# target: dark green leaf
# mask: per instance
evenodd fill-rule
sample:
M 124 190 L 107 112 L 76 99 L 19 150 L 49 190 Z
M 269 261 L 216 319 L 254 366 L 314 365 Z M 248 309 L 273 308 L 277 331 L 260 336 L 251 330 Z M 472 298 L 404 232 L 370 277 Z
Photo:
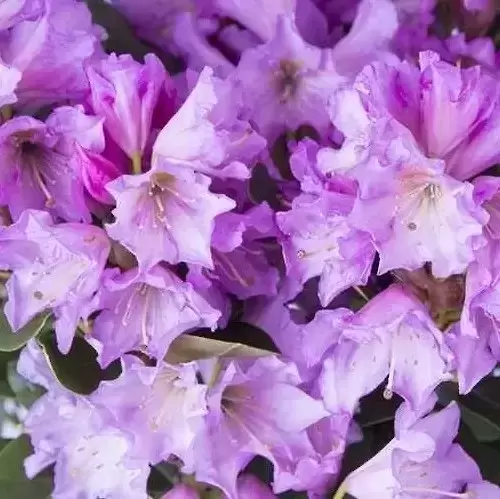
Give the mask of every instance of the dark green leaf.
M 47 323 L 50 316 L 50 314 L 46 313 L 42 314 L 35 318 L 29 323 L 14 334 L 2 309 L 0 312 L 0 351 L 6 352 L 10 352 L 18 350 L 24 346 L 29 340 L 39 334 Z
M 500 411 L 497 406 L 491 404 L 479 397 L 473 392 L 465 396 L 459 396 L 457 390 L 456 384 L 451 383 L 447 383 L 440 386 L 437 392 L 441 403 L 447 404 L 453 400 L 456 400 L 460 406 L 462 421 L 468 425 L 476 439 L 480 442 L 490 442 L 500 440 Z
M 73 392 L 80 394 L 87 395 L 96 390 L 102 380 L 113 380 L 120 374 L 121 370 L 119 361 L 115 361 L 105 369 L 102 369 L 97 361 L 97 353 L 94 349 L 86 340 L 79 336 L 75 336 L 70 351 L 64 356 L 59 350 L 54 336 L 50 336 L 43 339 L 41 346 L 45 354 L 51 368 L 54 374 L 61 384 Z
M 33 452 L 27 436 L 22 436 L 6 444 L 0 452 L 0 496 L 10 499 L 45 499 L 49 497 L 53 487 L 50 479 L 45 476 L 36 477 L 31 481 L 24 475 L 23 460 Z

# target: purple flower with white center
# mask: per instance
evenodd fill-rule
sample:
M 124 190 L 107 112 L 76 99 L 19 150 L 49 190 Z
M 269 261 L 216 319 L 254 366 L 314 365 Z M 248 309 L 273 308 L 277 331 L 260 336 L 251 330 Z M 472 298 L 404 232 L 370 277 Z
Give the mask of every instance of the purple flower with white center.
M 488 215 L 474 199 L 472 185 L 466 182 L 459 182 L 443 172 L 444 162 L 437 160 L 428 160 L 415 151 L 408 150 L 405 144 L 397 151 L 402 155 L 392 167 L 383 166 L 374 158 L 357 170 L 356 176 L 360 185 L 359 193 L 348 221 L 354 226 L 371 234 L 380 255 L 379 274 L 398 268 L 415 270 L 427 263 L 431 263 L 434 276 L 443 278 L 463 272 L 474 258 L 474 249 L 485 243 L 482 233 Z M 382 175 L 385 181 L 379 182 Z
M 88 83 L 83 66 L 103 53 L 100 44 L 103 32 L 92 24 L 91 14 L 86 4 L 72 0 L 41 0 L 42 7 L 34 18 L 20 19 L 5 35 L 0 42 L 0 53 L 4 62 L 22 72 L 22 78 L 16 91 L 20 106 L 34 108 L 55 103 L 83 98 L 88 88 Z
M 55 110 L 44 123 L 27 116 L 16 117 L 3 124 L 0 128 L 0 157 L 2 161 L 0 172 L 1 204 L 8 206 L 14 220 L 18 219 L 25 209 L 48 209 L 52 214 L 69 221 L 78 221 L 91 222 L 90 213 L 86 203 L 84 186 L 81 171 L 81 164 L 78 151 L 82 147 L 97 149 L 103 146 L 102 125 L 97 118 L 84 115 L 80 108 L 63 107 Z
M 274 37 L 271 41 L 254 49 L 245 51 L 236 70 L 230 77 L 236 86 L 242 89 L 244 100 L 248 114 L 256 125 L 258 131 L 270 141 L 275 140 L 280 134 L 288 129 L 294 129 L 305 123 L 311 125 L 322 135 L 326 134 L 331 126 L 327 111 L 327 100 L 342 80 L 333 68 L 327 52 L 304 42 L 290 20 L 280 16 Z
M 352 414 L 360 398 L 372 391 L 388 376 L 384 397 L 391 398 L 394 392 L 399 394 L 416 410 L 426 401 L 440 383 L 451 379 L 450 366 L 452 356 L 450 350 L 446 347 L 441 333 L 434 324 L 423 305 L 399 285 L 393 285 L 367 303 L 362 309 L 348 320 L 337 344 L 326 358 L 320 380 L 320 387 L 327 407 L 332 413 L 345 412 Z M 349 386 L 350 390 L 344 390 L 344 386 Z
M 113 414 L 114 422 L 119 428 L 136 436 L 137 441 L 150 462 L 154 463 L 167 459 L 172 453 L 182 460 L 186 469 L 192 469 L 194 457 L 193 452 L 193 441 L 202 428 L 207 411 L 206 394 L 207 387 L 198 383 L 196 378 L 197 370 L 195 363 L 171 366 L 160 361 L 156 367 L 149 367 L 133 357 L 125 356 L 124 361 L 124 371 L 117 380 L 102 383 L 94 399 L 94 403 L 101 404 Z
M 250 175 L 248 167 L 265 147 L 266 141 L 254 131 L 248 122 L 241 117 L 243 104 L 242 97 L 229 81 L 222 80 L 214 76 L 211 69 L 205 68 L 201 73 L 194 87 L 181 107 L 160 132 L 154 144 L 153 155 L 161 166 L 165 163 L 166 172 L 172 166 L 179 165 L 212 176 L 221 177 L 248 178 Z
M 220 312 L 209 305 L 193 288 L 191 284 L 183 282 L 172 272 L 160 266 L 155 266 L 146 273 L 139 273 L 137 269 L 132 269 L 121 274 L 116 269 L 107 271 L 95 303 L 95 309 L 101 311 L 94 323 L 91 335 L 98 341 L 99 361 L 104 367 L 130 350 L 143 349 L 157 359 L 163 359 L 172 341 L 181 334 L 191 329 L 205 327 L 214 328 L 220 316 Z
M 228 364 L 214 386 L 208 391 L 208 404 L 209 412 L 206 418 L 206 429 L 199 437 L 195 445 L 195 453 L 199 461 L 196 466 L 196 479 L 219 486 L 228 495 L 228 499 L 235 499 L 239 496 L 236 491 L 236 475 L 254 455 L 261 455 L 275 462 L 281 456 L 292 457 L 294 443 L 305 437 L 304 431 L 310 426 L 328 415 L 321 402 L 309 396 L 297 386 L 301 381 L 295 367 L 274 357 L 259 359 L 245 370 L 232 363 Z M 283 400 L 287 400 L 287 405 L 279 402 Z M 289 407 L 294 407 L 295 411 L 290 411 Z
M 344 194 L 326 192 L 319 196 L 304 194 L 294 200 L 290 211 L 277 213 L 277 223 L 284 235 L 282 242 L 284 256 L 287 268 L 287 274 L 303 284 L 312 277 L 320 276 L 319 295 L 322 305 L 326 306 L 342 291 L 354 285 L 365 284 L 369 276 L 375 252 L 368 233 L 353 228 L 348 224 L 347 216 L 352 206 L 353 198 Z
M 457 404 L 453 403 L 441 411 L 416 420 L 409 425 L 405 424 L 405 413 L 407 409 L 404 404 L 398 410 L 395 423 L 395 438 L 374 457 L 348 476 L 335 496 L 335 499 L 341 498 L 347 493 L 358 499 L 373 498 L 373 491 L 376 489 L 379 499 L 391 499 L 395 497 L 407 499 L 416 499 L 422 497 L 462 498 L 467 499 L 469 494 L 463 491 L 469 482 L 476 483 L 481 480 L 481 475 L 475 463 L 458 444 L 454 444 L 453 440 L 458 431 L 460 412 Z
M 151 131 L 153 113 L 161 98 L 168 97 L 171 101 L 175 98 L 164 67 L 159 59 L 154 54 L 146 54 L 143 65 L 135 61 L 128 54 L 120 55 L 112 54 L 107 58 L 87 68 L 87 75 L 89 80 L 91 95 L 90 99 L 93 110 L 98 115 L 103 117 L 106 130 L 113 139 L 134 163 L 134 169 L 139 172 L 143 153 Z
M 235 295 L 240 299 L 245 299 L 259 295 L 266 295 L 271 296 L 275 294 L 279 280 L 279 272 L 269 262 L 266 256 L 266 245 L 273 244 L 267 241 L 276 235 L 276 230 L 274 220 L 274 214 L 267 203 L 263 203 L 250 209 L 244 213 L 228 213 L 220 215 L 216 218 L 214 231 L 212 239 L 212 252 L 213 270 L 204 269 L 204 273 L 207 277 L 218 280 L 226 291 Z
M 210 248 L 215 216 L 231 210 L 234 206 L 234 201 L 223 195 L 215 194 L 209 191 L 210 179 L 202 174 L 184 168 L 175 176 L 162 170 L 153 170 L 141 175 L 123 175 L 105 186 L 116 200 L 117 206 L 113 212 L 116 221 L 105 227 L 110 236 L 121 243 L 135 255 L 139 263 L 140 268 L 146 270 L 151 268 L 160 261 L 171 263 L 185 262 L 212 267 Z
M 25 460 L 25 470 L 28 477 L 32 478 L 49 465 L 55 463 L 54 478 L 55 487 L 51 496 L 55 499 L 64 499 L 75 497 L 89 499 L 97 497 L 106 497 L 110 499 L 147 499 L 146 483 L 149 472 L 148 460 L 143 456 L 137 454 L 132 441 L 127 434 L 108 424 L 103 410 L 82 397 L 76 397 L 69 394 L 56 394 L 49 392 L 37 401 L 31 409 L 24 423 L 25 430 L 30 437 L 35 452 Z
M 21 328 L 42 311 L 52 309 L 56 317 L 55 327 L 59 349 L 64 353 L 69 352 L 77 324 L 98 287 L 110 249 L 110 245 L 107 235 L 102 229 L 90 225 L 69 223 L 56 225 L 48 213 L 26 209 L 15 224 L 0 230 L 0 245 L 1 249 L 0 266 L 14 271 L 6 285 L 9 298 L 5 306 L 5 314 L 14 332 Z

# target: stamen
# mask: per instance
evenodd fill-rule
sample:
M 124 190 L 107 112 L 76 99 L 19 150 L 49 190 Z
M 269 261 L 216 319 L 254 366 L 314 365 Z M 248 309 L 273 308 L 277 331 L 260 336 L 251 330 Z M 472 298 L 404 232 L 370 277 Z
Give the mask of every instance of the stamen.
M 395 350 L 394 346 L 391 346 L 391 354 L 387 384 L 383 392 L 384 399 L 388 400 L 392 399 L 393 395 L 394 376 L 396 356 L 395 354 Z
M 213 255 L 218 262 L 221 269 L 227 277 L 232 280 L 237 282 L 244 287 L 249 287 L 254 284 L 253 278 L 248 279 L 241 275 L 237 268 L 234 265 L 224 254 L 213 250 Z
M 32 170 L 34 178 L 36 183 L 39 187 L 44 195 L 46 199 L 45 206 L 48 208 L 53 207 L 55 203 L 55 200 L 49 191 L 42 177 L 38 167 L 32 164 Z
M 149 337 L 147 332 L 148 324 L 148 314 L 149 308 L 150 294 L 148 291 L 148 286 L 143 284 L 139 292 L 144 297 L 144 301 L 142 317 L 141 324 L 141 334 L 143 343 L 145 347 L 149 344 Z

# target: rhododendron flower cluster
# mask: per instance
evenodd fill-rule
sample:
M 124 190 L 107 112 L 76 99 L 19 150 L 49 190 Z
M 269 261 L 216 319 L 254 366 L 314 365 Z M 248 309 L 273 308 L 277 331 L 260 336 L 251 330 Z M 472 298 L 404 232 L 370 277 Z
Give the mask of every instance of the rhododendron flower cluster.
M 5 497 L 72 499 L 270 499 L 292 490 L 297 497 L 347 499 L 500 499 L 500 476 L 483 467 L 477 448 L 499 451 L 500 396 L 487 411 L 472 404 L 487 382 L 500 389 L 495 373 L 500 356 L 500 64 L 495 45 L 500 38 L 495 0 L 106 0 L 6 0 L 0 6 L 0 349 L 37 400 L 21 403 L 24 453 L 18 464 L 24 491 L 5 489 Z M 11 460 L 13 440 L 0 455 Z M 48 493 L 35 484 L 51 480 Z

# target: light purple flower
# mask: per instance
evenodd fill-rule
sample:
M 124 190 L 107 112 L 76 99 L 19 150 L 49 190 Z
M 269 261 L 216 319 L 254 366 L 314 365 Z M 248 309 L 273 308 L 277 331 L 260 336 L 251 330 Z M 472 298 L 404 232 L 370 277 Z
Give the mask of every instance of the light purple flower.
M 154 54 L 146 54 L 143 65 L 135 61 L 128 54 L 120 55 L 112 54 L 105 59 L 87 68 L 87 75 L 89 80 L 91 95 L 90 101 L 93 109 L 96 114 L 104 118 L 104 126 L 111 137 L 130 158 L 137 163 L 136 168 L 140 170 L 140 160 L 142 156 L 151 131 L 151 124 L 155 108 L 158 103 L 162 93 L 171 92 L 168 84 L 166 71 L 161 62 Z M 170 98 L 174 98 L 173 93 Z
M 77 324 L 85 309 L 97 288 L 110 250 L 110 244 L 105 232 L 98 227 L 82 224 L 55 224 L 48 213 L 34 210 L 26 210 L 15 224 L 4 228 L 0 233 L 0 246 L 2 250 L 0 258 L 0 265 L 13 271 L 6 285 L 9 298 L 5 306 L 5 313 L 14 331 L 20 329 L 39 313 L 51 308 L 56 316 L 56 335 L 59 349 L 65 354 L 69 351 Z
M 44 123 L 27 116 L 16 117 L 3 124 L 0 128 L 0 157 L 3 165 L 0 170 L 1 204 L 8 206 L 14 220 L 18 219 L 25 209 L 49 209 L 50 213 L 69 221 L 90 221 L 90 213 L 86 203 L 79 150 L 82 146 L 91 149 L 103 147 L 102 125 L 97 118 L 84 115 L 80 108 L 63 107 L 55 110 Z
M 404 404 L 398 409 L 395 424 L 395 438 L 374 457 L 349 475 L 341 488 L 358 499 L 373 498 L 373 491 L 376 489 L 379 499 L 391 499 L 395 497 L 429 497 L 437 494 L 441 497 L 459 497 L 458 495 L 468 483 L 481 480 L 480 473 L 474 461 L 453 440 L 458 431 L 460 412 L 456 404 L 452 403 L 447 408 L 423 418 L 414 420 L 411 425 L 405 420 L 407 408 Z
M 248 122 L 242 118 L 242 98 L 230 82 L 215 78 L 211 69 L 205 68 L 201 73 L 194 87 L 181 107 L 160 132 L 154 144 L 153 154 L 157 162 L 168 170 L 170 165 L 184 166 L 199 172 L 209 175 L 224 177 L 249 178 L 249 167 L 265 146 L 267 142 L 254 131 Z
M 15 93 L 18 84 L 22 76 L 20 71 L 13 67 L 10 67 L 0 62 L 0 107 L 6 106 L 14 103 L 17 101 L 17 97 Z M 0 14 L 0 20 L 1 18 L 1 12 Z
M 238 477 L 237 485 L 238 489 L 239 499 L 276 499 L 276 497 L 270 490 L 270 489 L 254 476 L 249 474 L 243 474 Z
M 360 398 L 372 391 L 388 376 L 384 397 L 391 398 L 394 392 L 402 396 L 416 410 L 424 403 L 440 383 L 451 379 L 451 352 L 444 344 L 442 334 L 434 324 L 423 305 L 399 285 L 394 285 L 372 299 L 357 313 L 349 319 L 337 344 L 326 358 L 319 383 L 327 408 L 333 413 L 344 412 L 352 414 Z M 349 390 L 345 390 L 344 386 L 349 386 Z
M 199 499 L 198 493 L 192 488 L 187 485 L 181 483 L 176 485 L 160 499 Z
M 156 367 L 145 366 L 137 359 L 128 356 L 124 358 L 123 372 L 119 378 L 113 381 L 102 383 L 93 399 L 96 404 L 100 404 L 112 413 L 116 426 L 136 437 L 137 445 L 141 447 L 141 451 L 152 464 L 169 458 L 172 453 L 182 460 L 185 468 L 191 469 L 193 465 L 193 444 L 195 438 L 204 425 L 204 417 L 207 412 L 206 393 L 207 387 L 198 383 L 196 378 L 197 368 L 194 363 L 175 366 L 168 365 L 160 361 Z
M 270 141 L 274 141 L 280 134 L 288 129 L 294 129 L 303 124 L 310 124 L 322 135 L 326 134 L 331 126 L 326 107 L 328 99 L 342 79 L 335 71 L 327 52 L 304 42 L 290 20 L 280 17 L 274 37 L 267 43 L 245 52 L 231 78 L 238 87 L 242 89 L 244 102 L 249 116 L 255 123 L 258 131 Z
M 112 238 L 120 242 L 136 256 L 141 268 L 147 270 L 162 260 L 171 263 L 185 262 L 212 267 L 210 248 L 215 216 L 231 210 L 235 202 L 223 195 L 214 194 L 209 191 L 210 179 L 204 175 L 183 168 L 179 175 L 175 176 L 162 170 L 153 170 L 141 175 L 123 175 L 105 186 L 116 200 L 117 206 L 113 212 L 116 220 L 113 224 L 107 225 L 106 229 Z
M 144 274 L 139 273 L 135 268 L 120 274 L 116 269 L 107 271 L 95 303 L 95 308 L 101 311 L 94 323 L 91 336 L 99 341 L 99 361 L 104 367 L 130 350 L 143 349 L 157 359 L 163 359 L 172 341 L 186 331 L 195 328 L 214 327 L 220 316 L 220 312 L 209 305 L 193 288 L 191 284 L 181 281 L 173 272 L 157 265 Z
M 270 296 L 275 295 L 279 278 L 279 271 L 270 264 L 266 256 L 266 240 L 275 236 L 276 232 L 274 221 L 274 214 L 267 203 L 262 203 L 244 213 L 228 213 L 219 215 L 216 219 L 212 242 L 212 258 L 214 265 L 213 271 L 206 269 L 204 272 L 207 277 L 218 280 L 226 291 L 235 295 L 240 299 L 245 299 L 259 295 L 266 295 Z
M 232 362 L 228 365 L 208 394 L 208 413 L 206 431 L 198 437 L 195 449 L 197 459 L 196 474 L 197 479 L 220 487 L 228 495 L 228 499 L 236 499 L 238 495 L 236 489 L 236 475 L 253 456 L 261 455 L 275 462 L 282 455 L 286 457 L 293 455 L 294 442 L 305 437 L 304 430 L 327 415 L 322 403 L 312 398 L 296 386 L 301 380 L 292 364 L 285 364 L 276 358 L 263 358 L 256 361 L 246 369 L 242 369 Z M 287 404 L 281 404 L 282 400 L 287 400 Z M 295 411 L 290 411 L 289 407 L 295 407 Z
M 284 358 L 294 362 L 299 370 L 301 376 L 304 381 L 308 381 L 312 377 L 317 376 L 325 353 L 338 341 L 343 329 L 349 322 L 352 312 L 344 307 L 333 310 L 319 310 L 311 322 L 305 323 L 298 323 L 293 320 L 291 312 L 293 293 L 289 294 L 289 284 L 284 281 L 276 297 L 272 299 L 263 297 L 248 304 L 245 311 L 244 320 L 259 327 L 270 335 Z
M 37 17 L 43 12 L 44 4 L 44 0 L 5 0 L 0 6 L 0 30 L 3 31 L 8 29 L 20 22 L 26 20 L 30 20 Z
M 416 270 L 427 262 L 431 263 L 434 276 L 442 278 L 463 272 L 474 258 L 474 249 L 485 243 L 482 235 L 483 227 L 487 220 L 487 214 L 473 198 L 473 186 L 466 182 L 460 182 L 443 173 L 443 161 L 426 159 L 413 149 L 413 145 L 401 144 L 397 151 L 398 157 L 391 166 L 383 166 L 374 158 L 357 170 L 355 177 L 359 179 L 360 189 L 353 210 L 347 220 L 354 226 L 371 234 L 380 255 L 379 275 L 396 268 Z
M 49 465 L 55 463 L 54 478 L 55 487 L 51 496 L 55 499 L 66 499 L 70 497 L 107 497 L 111 499 L 147 499 L 146 484 L 150 466 L 145 458 L 135 453 L 133 442 L 128 435 L 107 423 L 101 410 L 82 397 L 77 397 L 67 394 L 54 394 L 50 392 L 39 399 L 31 409 L 24 423 L 25 430 L 30 437 L 35 452 L 25 460 L 25 470 L 28 477 L 32 478 Z
M 101 53 L 100 40 L 103 33 L 93 26 L 90 12 L 85 4 L 74 0 L 42 0 L 43 7 L 37 16 L 17 23 L 0 43 L 0 53 L 4 62 L 22 72 L 22 78 L 18 86 L 17 93 L 20 106 L 35 107 L 82 98 L 88 88 L 88 84 L 83 65 Z
M 277 223 L 284 235 L 282 245 L 288 275 L 293 277 L 303 284 L 312 277 L 320 276 L 319 295 L 322 305 L 327 306 L 337 294 L 354 285 L 365 284 L 370 274 L 375 252 L 368 233 L 357 230 L 349 225 L 347 217 L 352 207 L 353 197 L 343 194 L 326 192 L 320 196 L 302 195 L 294 200 L 290 211 L 277 213 Z

